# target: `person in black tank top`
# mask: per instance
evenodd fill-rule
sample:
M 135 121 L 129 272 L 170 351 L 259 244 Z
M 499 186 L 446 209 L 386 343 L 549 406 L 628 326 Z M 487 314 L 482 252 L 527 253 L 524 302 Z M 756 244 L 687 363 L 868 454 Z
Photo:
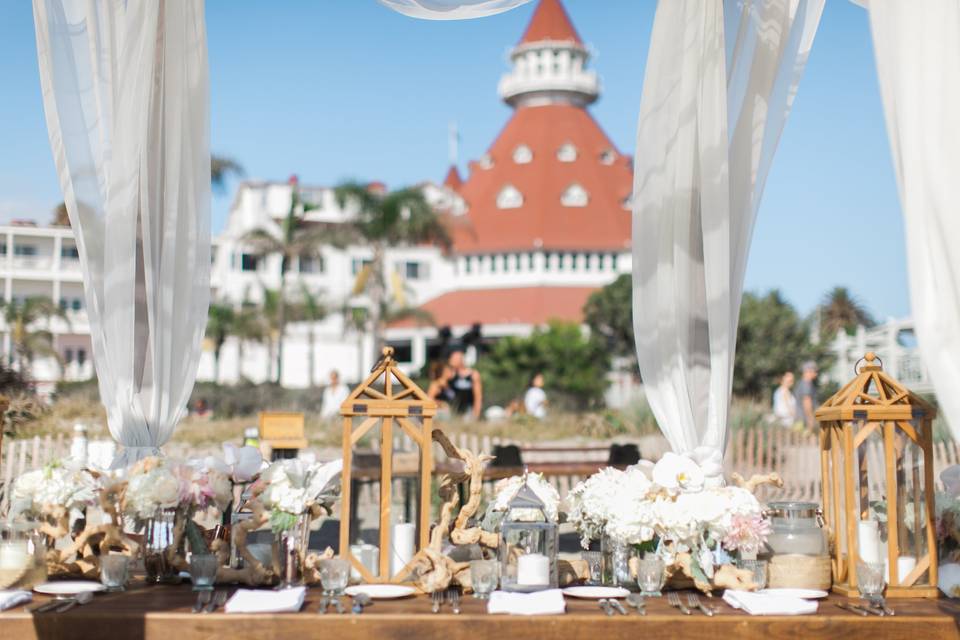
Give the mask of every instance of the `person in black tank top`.
M 450 354 L 448 364 L 452 372 L 448 385 L 451 409 L 458 414 L 470 414 L 475 418 L 480 418 L 482 407 L 482 386 L 480 373 L 466 366 L 463 352 L 458 350 Z

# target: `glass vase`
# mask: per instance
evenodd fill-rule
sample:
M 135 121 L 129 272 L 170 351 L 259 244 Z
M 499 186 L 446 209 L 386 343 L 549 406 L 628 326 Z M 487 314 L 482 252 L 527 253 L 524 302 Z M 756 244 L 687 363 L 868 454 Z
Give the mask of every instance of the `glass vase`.
M 175 529 L 180 520 L 185 515 L 175 508 L 168 509 L 158 509 L 153 517 L 146 519 L 143 524 L 143 555 L 147 583 L 172 583 L 179 582 L 179 572 L 169 561 L 170 548 L 175 542 Z
M 296 518 L 293 525 L 287 529 L 275 532 L 274 542 L 279 582 L 276 589 L 284 589 L 302 585 L 303 579 L 304 560 L 307 552 L 310 528 L 310 514 L 302 514 Z
M 602 585 L 607 586 L 615 586 L 627 588 L 633 587 L 630 568 L 630 559 L 634 551 L 632 546 L 615 540 L 604 534 L 601 540 L 602 572 Z

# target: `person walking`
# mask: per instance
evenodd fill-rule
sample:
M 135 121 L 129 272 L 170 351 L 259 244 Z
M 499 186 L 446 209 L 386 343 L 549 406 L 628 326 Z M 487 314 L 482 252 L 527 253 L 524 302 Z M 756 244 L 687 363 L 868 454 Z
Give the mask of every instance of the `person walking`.
M 332 370 L 330 374 L 330 381 L 323 394 L 321 409 L 321 419 L 328 419 L 336 417 L 339 415 L 342 403 L 346 400 L 350 393 L 350 389 L 340 381 L 338 370 Z
M 536 372 L 531 378 L 527 389 L 524 396 L 524 407 L 527 414 L 541 420 L 546 417 L 548 403 L 546 394 L 544 390 L 544 377 L 542 373 Z
M 774 423 L 784 428 L 795 428 L 803 425 L 799 415 L 798 402 L 793 393 L 793 387 L 795 380 L 793 372 L 787 371 L 781 376 L 780 383 L 773 395 L 773 415 Z
M 817 386 L 816 382 L 818 375 L 818 367 L 814 361 L 806 361 L 802 367 L 802 376 L 797 388 L 796 395 L 805 428 L 809 431 L 813 432 L 816 426 L 815 412 L 817 404 Z

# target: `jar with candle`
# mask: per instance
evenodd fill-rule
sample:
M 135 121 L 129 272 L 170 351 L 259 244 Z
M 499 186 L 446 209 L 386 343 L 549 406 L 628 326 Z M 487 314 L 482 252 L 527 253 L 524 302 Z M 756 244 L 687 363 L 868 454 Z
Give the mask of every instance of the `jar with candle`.
M 499 561 L 501 565 L 501 588 L 506 591 L 530 592 L 558 587 L 557 559 L 558 543 L 558 527 L 546 514 L 544 503 L 525 481 L 516 494 L 509 502 L 500 529 Z
M 772 531 L 766 540 L 770 552 L 769 565 L 769 587 L 774 588 L 795 588 L 828 589 L 831 585 L 831 559 L 829 553 L 827 534 L 823 526 L 822 512 L 818 504 L 807 502 L 771 502 L 766 515 L 770 519 Z
M 0 589 L 29 589 L 46 581 L 47 577 L 45 558 L 46 547 L 43 535 L 39 532 L 35 523 L 27 522 L 18 522 L 14 523 L 0 523 Z

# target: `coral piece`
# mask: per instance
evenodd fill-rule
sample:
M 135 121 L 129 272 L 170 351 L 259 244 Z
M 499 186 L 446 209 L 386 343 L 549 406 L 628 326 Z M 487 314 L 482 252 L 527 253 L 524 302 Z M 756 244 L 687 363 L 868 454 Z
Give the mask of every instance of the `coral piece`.
M 688 552 L 677 553 L 673 566 L 667 568 L 668 578 L 676 583 L 676 577 L 685 578 L 693 582 L 694 587 L 710 597 L 714 590 L 730 589 L 745 590 L 751 591 L 757 589 L 757 585 L 752 581 L 752 571 L 739 569 L 729 564 L 721 565 L 715 569 L 712 579 L 705 582 L 695 576 L 691 568 L 692 557 Z
M 758 487 L 767 484 L 771 485 L 777 488 L 782 488 L 784 483 L 779 474 L 774 472 L 766 474 L 754 474 L 749 480 L 745 480 L 738 472 L 731 473 L 731 479 L 736 486 L 743 488 L 755 494 Z

